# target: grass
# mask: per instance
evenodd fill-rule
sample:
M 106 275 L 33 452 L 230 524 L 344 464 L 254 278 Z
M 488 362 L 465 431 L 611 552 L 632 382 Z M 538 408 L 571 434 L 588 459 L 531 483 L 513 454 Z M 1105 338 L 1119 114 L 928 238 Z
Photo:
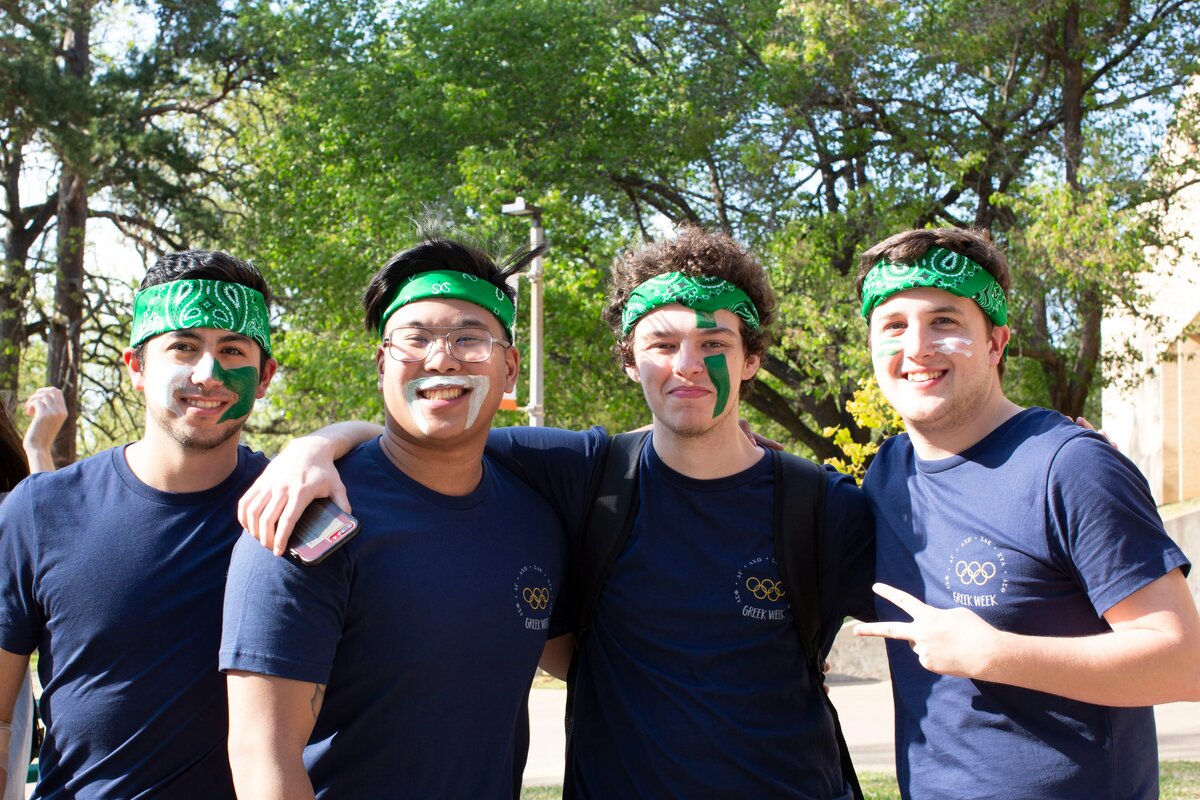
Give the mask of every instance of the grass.
M 1182 761 L 1160 762 L 1160 780 L 1161 800 L 1200 800 L 1200 762 Z M 879 772 L 862 772 L 859 776 L 866 800 L 899 800 L 900 796 L 894 774 Z M 522 800 L 558 800 L 561 796 L 561 787 L 556 786 L 524 787 L 521 796 Z

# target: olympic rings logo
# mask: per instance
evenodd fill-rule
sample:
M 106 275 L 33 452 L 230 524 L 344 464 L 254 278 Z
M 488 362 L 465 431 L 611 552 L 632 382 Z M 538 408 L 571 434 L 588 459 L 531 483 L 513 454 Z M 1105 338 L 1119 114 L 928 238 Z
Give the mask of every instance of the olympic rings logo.
M 522 593 L 524 599 L 531 609 L 536 610 L 544 610 L 548 608 L 550 598 L 549 589 L 544 587 L 536 587 L 534 588 L 525 588 Z
M 993 562 L 959 561 L 954 568 L 957 576 L 964 585 L 973 585 L 984 586 L 996 573 L 996 567 Z
M 767 578 L 762 579 L 752 576 L 745 580 L 745 586 L 755 598 L 772 602 L 782 599 L 785 593 L 781 583 Z

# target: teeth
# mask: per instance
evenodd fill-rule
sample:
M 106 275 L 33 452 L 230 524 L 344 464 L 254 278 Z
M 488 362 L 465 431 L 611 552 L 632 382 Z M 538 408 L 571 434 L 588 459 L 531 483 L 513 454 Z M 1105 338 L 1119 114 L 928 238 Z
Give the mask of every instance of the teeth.
M 464 390 L 460 387 L 447 387 L 445 388 L 439 388 L 423 390 L 420 394 L 424 399 L 439 400 L 449 400 L 454 399 L 464 394 Z
M 907 380 L 911 382 L 924 382 L 938 378 L 945 374 L 944 371 L 939 371 L 935 372 L 918 372 L 908 373 L 906 376 Z
M 220 407 L 223 403 L 220 401 L 207 401 L 193 398 L 187 400 L 188 404 L 201 409 L 212 409 Z

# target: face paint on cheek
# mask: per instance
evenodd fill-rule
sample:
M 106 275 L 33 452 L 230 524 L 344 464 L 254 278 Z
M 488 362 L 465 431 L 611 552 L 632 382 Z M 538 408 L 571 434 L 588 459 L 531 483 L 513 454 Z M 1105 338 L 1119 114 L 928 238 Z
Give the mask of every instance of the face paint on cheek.
M 713 413 L 714 418 L 720 415 L 724 410 L 729 397 L 731 381 L 725 354 L 719 354 L 706 357 L 703 360 L 711 381 L 716 389 L 717 395 Z
M 902 351 L 902 344 L 900 338 L 885 338 L 878 343 L 874 352 L 874 359 L 891 357 Z
M 177 397 L 177 392 L 186 391 L 190 384 L 194 368 L 188 365 L 179 365 L 173 367 L 152 370 L 146 377 L 144 391 L 147 401 L 155 403 L 163 407 L 171 414 L 178 417 L 184 415 L 184 410 Z
M 428 435 L 429 431 L 429 422 L 425 415 L 421 402 L 420 391 L 429 388 L 444 388 L 461 387 L 469 392 L 467 414 L 464 429 L 469 429 L 474 423 L 489 390 L 490 382 L 487 376 L 473 375 L 469 376 L 432 377 L 414 379 L 404 384 L 404 401 L 409 410 L 409 414 L 422 433 Z
M 973 341 L 969 339 L 958 337 L 947 337 L 942 339 L 933 341 L 933 349 L 937 352 L 949 355 L 962 355 L 969 358 L 973 356 L 973 351 L 969 348 L 973 345 Z
M 250 366 L 226 370 L 214 360 L 211 374 L 238 397 L 235 403 L 219 418 L 219 422 L 243 417 L 249 414 L 253 407 L 256 396 L 259 379 L 259 373 L 257 368 Z
M 714 312 L 696 310 L 696 327 L 701 329 L 708 328 L 715 328 L 717 325 Z

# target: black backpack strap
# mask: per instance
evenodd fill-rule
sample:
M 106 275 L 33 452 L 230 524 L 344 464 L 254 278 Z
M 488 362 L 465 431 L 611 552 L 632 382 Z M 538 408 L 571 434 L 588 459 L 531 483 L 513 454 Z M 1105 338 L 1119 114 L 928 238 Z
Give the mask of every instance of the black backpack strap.
M 638 507 L 638 469 L 643 448 L 648 440 L 649 430 L 618 434 L 612 437 L 591 500 L 582 538 L 576 552 L 575 576 L 578 625 L 575 633 L 578 646 L 582 646 L 607 575 L 628 538 Z M 574 695 L 579 658 L 577 649 L 568 670 L 565 719 L 567 758 L 563 798 L 569 800 L 574 794 L 571 773 L 573 739 L 572 735 Z
M 773 534 L 777 565 L 805 656 L 807 665 L 832 716 L 840 757 L 843 776 L 850 785 L 856 800 L 863 800 L 863 795 L 843 734 L 837 712 L 825 690 L 825 679 L 821 653 L 821 573 L 827 479 L 825 469 L 809 460 L 778 451 L 772 451 L 774 462 L 774 519 Z
M 579 550 L 576 574 L 579 624 L 575 634 L 580 644 L 591 623 L 591 618 L 606 578 L 629 535 L 638 506 L 638 468 L 642 450 L 648 438 L 649 430 L 618 434 L 611 438 L 600 478 L 593 498 Z

